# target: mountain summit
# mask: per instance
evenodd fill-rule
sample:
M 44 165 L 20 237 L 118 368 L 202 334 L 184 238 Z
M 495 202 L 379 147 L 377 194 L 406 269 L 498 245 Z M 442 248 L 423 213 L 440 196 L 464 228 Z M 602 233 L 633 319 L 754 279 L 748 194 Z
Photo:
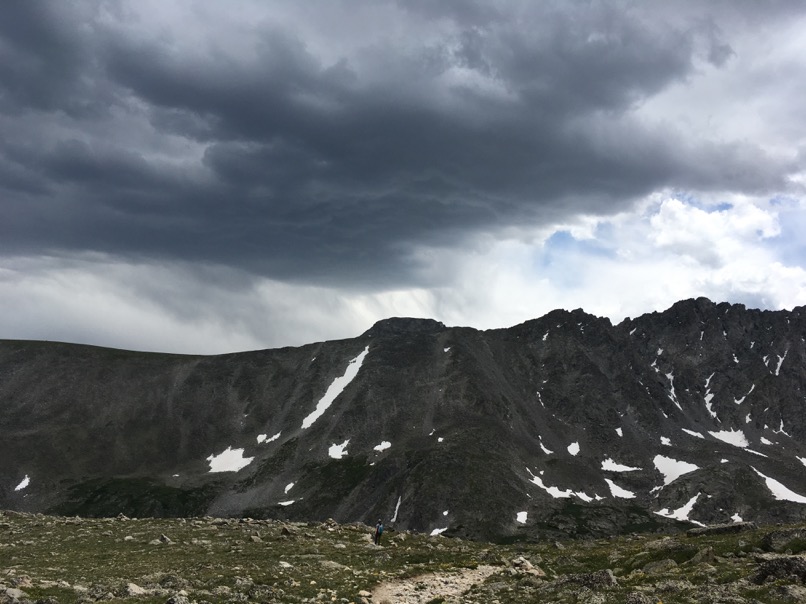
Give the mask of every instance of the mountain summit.
M 614 324 L 581 311 L 557 311 L 510 328 L 484 331 L 446 326 L 430 319 L 393 318 L 381 321 L 357 338 L 280 349 L 214 356 L 165 355 L 45 342 L 0 341 L 0 508 L 86 515 L 209 515 L 374 522 L 379 516 L 397 528 L 474 537 L 527 539 L 551 535 L 598 535 L 706 523 L 800 521 L 806 519 L 806 320 L 803 306 L 789 311 L 760 311 L 700 298 L 677 303 L 669 309 Z

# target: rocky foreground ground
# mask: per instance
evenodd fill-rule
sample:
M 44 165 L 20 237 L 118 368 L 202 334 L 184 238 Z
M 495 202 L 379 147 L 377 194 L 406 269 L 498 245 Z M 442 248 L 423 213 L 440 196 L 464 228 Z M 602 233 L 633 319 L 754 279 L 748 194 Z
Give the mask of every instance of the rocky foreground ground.
M 806 602 L 806 526 L 755 527 L 749 523 L 673 535 L 630 535 L 607 540 L 552 541 L 498 545 L 389 530 L 381 546 L 371 543 L 371 528 L 361 524 L 299 523 L 245 519 L 198 518 L 190 519 L 76 518 L 0 512 L 0 603 L 34 602 L 44 604 L 115 602 L 178 604 L 273 602 L 404 603 L 472 602 L 477 603 L 539 602 L 652 604 L 682 602 L 741 603 Z

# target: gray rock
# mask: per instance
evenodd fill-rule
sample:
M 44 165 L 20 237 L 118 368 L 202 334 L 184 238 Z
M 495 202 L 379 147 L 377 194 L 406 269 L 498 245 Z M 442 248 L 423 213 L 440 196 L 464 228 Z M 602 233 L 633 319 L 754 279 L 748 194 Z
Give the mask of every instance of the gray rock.
M 806 602 L 806 587 L 795 585 L 785 585 L 776 588 L 772 595 L 781 601 L 801 603 Z
M 677 563 L 671 559 L 664 559 L 657 561 L 651 562 L 645 565 L 642 570 L 647 574 L 662 574 L 678 567 Z
M 129 596 L 138 596 L 146 594 L 146 590 L 138 585 L 130 582 L 126 585 L 125 593 Z
M 692 536 L 711 535 L 737 533 L 757 529 L 757 525 L 752 522 L 738 522 L 740 523 L 720 524 L 704 527 L 700 527 L 688 530 L 687 535 Z
M 569 575 L 559 582 L 560 584 L 571 583 L 575 583 L 591 589 L 600 589 L 617 585 L 617 581 L 611 569 L 606 569 L 589 573 L 584 573 Z
M 694 565 L 703 563 L 708 564 L 712 564 L 715 560 L 715 554 L 712 546 L 708 546 L 698 551 L 687 563 L 688 564 Z
M 5 588 L 5 595 L 13 601 L 17 601 L 23 598 L 27 598 L 28 594 L 22 590 L 18 588 Z
M 765 535 L 761 541 L 761 546 L 765 551 L 784 552 L 789 546 L 792 541 L 797 540 L 806 540 L 806 529 L 793 528 L 791 529 L 783 529 L 775 530 Z
M 672 549 L 680 545 L 680 541 L 667 536 L 660 539 L 648 542 L 645 546 L 647 550 L 654 551 Z
M 806 581 L 806 558 L 799 556 L 783 556 L 768 560 L 761 563 L 757 572 L 749 580 L 756 584 L 763 584 L 769 580 L 782 579 L 791 579 L 805 583 Z

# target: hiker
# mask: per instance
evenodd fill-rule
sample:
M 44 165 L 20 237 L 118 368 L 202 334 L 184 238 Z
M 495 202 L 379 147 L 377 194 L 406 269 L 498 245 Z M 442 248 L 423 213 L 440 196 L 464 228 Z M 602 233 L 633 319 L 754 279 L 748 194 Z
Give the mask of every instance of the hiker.
M 383 522 L 379 519 L 375 527 L 374 540 L 375 545 L 380 545 L 381 538 L 384 528 Z

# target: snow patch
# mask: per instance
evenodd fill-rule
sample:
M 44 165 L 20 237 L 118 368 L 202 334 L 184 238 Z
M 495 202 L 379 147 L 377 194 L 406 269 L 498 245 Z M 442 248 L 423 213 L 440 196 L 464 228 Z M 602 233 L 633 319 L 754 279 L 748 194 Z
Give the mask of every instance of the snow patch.
M 28 475 L 26 474 L 22 480 L 14 489 L 14 491 L 19 491 L 23 490 L 28 487 L 30 483 L 30 479 Z
M 763 474 L 751 466 L 752 469 L 761 477 L 765 479 L 767 487 L 772 493 L 776 500 L 780 500 L 789 501 L 797 503 L 806 503 L 806 497 L 793 492 L 781 483 Z
M 743 448 L 749 445 L 747 438 L 741 430 L 722 430 L 724 431 L 715 432 L 709 431 L 709 434 L 715 438 L 731 445 Z
M 373 449 L 379 452 L 381 452 L 391 447 L 391 443 L 387 441 L 383 441 L 378 445 L 376 445 Z
M 292 505 L 295 501 L 296 500 L 288 500 L 286 501 L 282 501 L 278 502 L 278 505 L 284 506 L 288 506 Z
M 607 458 L 602 462 L 601 469 L 605 471 L 622 472 L 640 471 L 643 468 L 637 467 L 632 467 L 621 464 L 616 463 L 613 459 Z
M 519 523 L 524 524 L 528 521 L 527 520 L 528 515 L 526 511 L 521 511 L 523 512 L 518 512 L 516 515 L 516 521 Z
M 738 513 L 738 512 L 731 516 L 731 520 L 735 523 L 739 523 L 743 522 L 743 520 L 741 516 Z
M 796 456 L 799 461 L 805 466 L 806 466 L 806 458 L 802 457 Z
M 554 498 L 568 498 L 572 497 L 573 493 L 570 489 L 564 490 L 564 491 L 554 486 L 546 486 L 541 478 L 533 475 L 531 482 L 533 483 L 545 491 Z
M 623 433 L 622 428 L 618 427 L 620 428 L 616 428 L 615 430 L 619 437 L 623 437 Z
M 744 451 L 763 457 L 767 458 L 768 456 L 762 453 L 752 450 L 748 448 L 745 448 Z
M 777 355 L 778 357 L 778 362 L 777 366 L 775 370 L 775 375 L 778 376 L 782 365 L 784 360 L 788 354 L 788 350 L 786 350 L 783 356 Z
M 394 523 L 397 521 L 399 510 L 402 500 L 402 496 L 399 496 L 396 505 L 393 517 L 391 519 L 390 523 Z
M 315 410 L 304 419 L 302 425 L 302 429 L 307 429 L 328 409 L 335 400 L 356 376 L 369 350 L 368 345 L 359 355 L 350 361 L 344 375 L 335 379 L 329 387 L 325 394 L 317 404 Z
M 716 413 L 713 409 L 711 400 L 712 401 L 714 397 L 714 394 L 710 392 L 709 383 L 711 378 L 715 374 L 711 374 L 706 383 L 706 393 L 704 397 L 705 406 L 709 414 L 715 420 L 720 421 Z
M 695 437 L 702 438 L 700 439 L 705 439 L 705 438 L 701 433 L 694 431 L 686 429 L 681 429 L 683 432 Z
M 678 409 L 682 411 L 682 408 L 678 400 L 675 392 L 674 383 L 674 374 L 671 372 L 664 375 L 669 380 L 670 384 L 669 394 L 668 395 L 670 399 L 675 405 Z
M 287 494 L 294 486 L 295 484 L 296 483 L 292 482 L 285 486 L 284 492 Z
M 328 453 L 330 457 L 336 459 L 340 459 L 347 455 L 346 447 L 349 443 L 349 438 L 341 444 L 332 444 L 329 448 Z
M 593 499 L 584 492 L 574 492 L 570 489 L 562 490 L 555 486 L 546 486 L 542 479 L 534 474 L 528 467 L 526 468 L 532 477 L 531 482 L 545 491 L 554 498 L 568 498 L 575 496 L 587 502 L 591 501 Z M 543 474 L 542 470 L 539 474 Z
M 661 436 L 660 439 L 662 445 L 671 446 L 671 441 L 669 438 Z
M 544 453 L 548 455 L 553 454 L 553 451 L 544 446 L 542 442 L 542 438 L 541 436 L 539 443 L 541 449 Z
M 715 412 L 712 404 L 711 406 L 711 401 L 714 400 L 714 395 L 709 392 L 709 393 L 705 395 L 705 407 L 708 411 L 708 414 L 716 420 L 719 421 L 719 419 L 716 415 L 716 410 Z
M 658 515 L 682 521 L 694 522 L 697 524 L 702 524 L 689 519 L 689 515 L 701 493 L 698 492 L 695 496 L 688 501 L 685 505 L 671 512 L 666 508 L 656 512 L 654 512 Z
M 451 347 L 446 347 L 442 350 L 446 353 L 450 351 Z
M 744 396 L 739 399 L 734 398 L 734 403 L 738 405 L 742 404 L 746 398 L 748 396 L 754 391 L 755 385 L 756 384 L 752 384 L 750 389 Z
M 605 481 L 608 485 L 610 489 L 612 497 L 630 499 L 635 498 L 635 494 L 627 490 L 622 488 L 615 484 L 612 480 L 605 478 Z
M 656 455 L 653 462 L 658 471 L 664 476 L 664 486 L 669 484 L 682 475 L 699 469 L 699 466 L 686 462 L 659 455 Z
M 761 437 L 760 440 L 761 444 L 768 445 L 773 445 L 774 443 L 764 437 Z
M 791 438 L 791 434 L 790 436 L 784 429 L 784 426 L 783 419 L 781 419 L 779 429 L 777 430 L 773 430 L 774 433 L 779 434 L 783 434 Z
M 437 536 L 449 529 L 447 528 L 449 527 L 446 527 L 442 528 L 438 528 L 431 531 L 430 536 Z
M 269 438 L 266 434 L 261 434 L 257 436 L 257 441 L 260 445 L 260 443 L 269 443 L 277 440 L 280 438 L 281 432 L 279 432 Z
M 206 460 L 211 463 L 209 473 L 228 472 L 236 472 L 247 466 L 253 461 L 254 457 L 243 457 L 244 448 L 234 449 L 229 447 L 218 455 L 210 455 Z
M 579 442 L 575 442 L 570 444 L 567 448 L 568 451 L 570 455 L 575 456 L 579 453 L 580 449 Z

